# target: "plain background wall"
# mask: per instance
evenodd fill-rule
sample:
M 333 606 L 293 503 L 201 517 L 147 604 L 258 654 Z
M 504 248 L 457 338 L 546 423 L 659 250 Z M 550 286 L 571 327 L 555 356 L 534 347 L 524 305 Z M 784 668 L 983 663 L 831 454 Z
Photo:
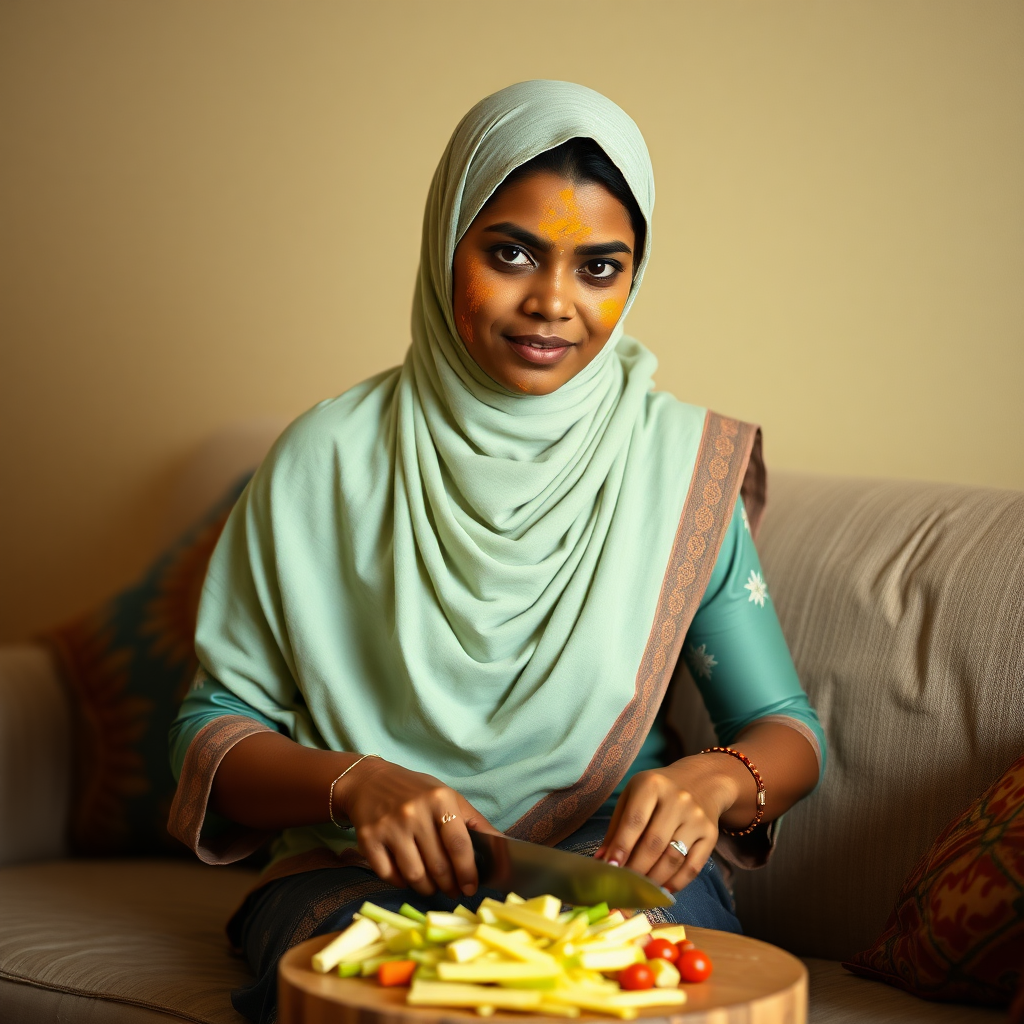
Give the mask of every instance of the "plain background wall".
M 987 0 L 770 0 L 685 2 L 425 0 L 361 3 L 93 0 L 5 0 L 0 9 L 2 360 L 0 364 L 0 640 L 20 639 L 88 606 L 134 577 L 152 554 L 155 522 L 175 471 L 208 433 L 243 416 L 297 413 L 403 357 L 423 202 L 430 176 L 455 122 L 481 95 L 530 76 L 577 80 L 607 93 L 633 115 L 648 139 L 658 183 L 653 264 L 628 327 L 660 357 L 659 385 L 685 399 L 764 424 L 769 465 L 845 474 L 906 476 L 1024 488 L 1024 3 Z

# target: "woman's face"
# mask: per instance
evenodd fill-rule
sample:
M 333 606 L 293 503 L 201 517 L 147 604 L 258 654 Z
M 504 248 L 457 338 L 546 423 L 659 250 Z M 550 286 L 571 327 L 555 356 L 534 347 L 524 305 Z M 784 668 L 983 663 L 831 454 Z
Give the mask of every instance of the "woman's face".
M 458 331 L 475 361 L 492 379 L 513 391 L 539 395 L 550 394 L 582 370 L 603 348 L 620 317 L 631 288 L 635 239 L 628 212 L 603 186 L 595 183 L 575 184 L 552 172 L 538 172 L 501 189 L 477 216 L 456 248 L 453 266 L 453 307 Z

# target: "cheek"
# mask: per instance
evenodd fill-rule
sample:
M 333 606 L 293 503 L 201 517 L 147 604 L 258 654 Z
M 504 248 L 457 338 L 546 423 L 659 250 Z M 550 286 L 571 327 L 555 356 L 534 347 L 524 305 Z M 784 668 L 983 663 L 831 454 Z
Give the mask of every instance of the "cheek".
M 475 337 L 473 321 L 493 295 L 493 290 L 487 282 L 485 276 L 485 270 L 476 259 L 469 259 L 463 267 L 465 284 L 455 297 L 455 314 L 460 333 L 467 344 L 473 344 Z
M 609 330 L 615 327 L 621 314 L 625 304 L 625 299 L 614 297 L 601 301 L 598 305 L 598 319 L 602 326 Z

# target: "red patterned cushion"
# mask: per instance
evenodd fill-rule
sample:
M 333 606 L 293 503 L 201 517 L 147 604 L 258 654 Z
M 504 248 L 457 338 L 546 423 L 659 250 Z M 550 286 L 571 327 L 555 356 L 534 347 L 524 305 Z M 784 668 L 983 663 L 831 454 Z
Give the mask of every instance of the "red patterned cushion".
M 981 796 L 944 829 L 904 883 L 882 934 L 872 948 L 859 954 L 843 966 L 857 974 L 892 984 L 923 998 L 1007 1007 L 1020 984 L 1024 949 L 1024 760 L 1022 756 Z
M 91 612 L 44 635 L 56 653 L 76 705 L 77 766 L 69 832 L 70 847 L 76 854 L 109 855 L 188 853 L 167 831 L 166 824 L 175 785 L 168 759 L 168 731 L 198 666 L 193 643 L 199 599 L 209 558 L 246 479 L 238 481 L 212 510 L 154 563 L 141 580 Z

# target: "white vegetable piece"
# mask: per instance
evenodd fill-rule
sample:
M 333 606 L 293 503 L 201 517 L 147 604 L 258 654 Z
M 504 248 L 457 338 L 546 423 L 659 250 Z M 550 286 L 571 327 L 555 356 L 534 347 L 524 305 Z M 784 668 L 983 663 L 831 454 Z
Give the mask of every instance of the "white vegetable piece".
M 380 940 L 381 931 L 377 924 L 363 917 L 351 925 L 312 958 L 312 968 L 319 973 L 328 973 L 345 957 Z

